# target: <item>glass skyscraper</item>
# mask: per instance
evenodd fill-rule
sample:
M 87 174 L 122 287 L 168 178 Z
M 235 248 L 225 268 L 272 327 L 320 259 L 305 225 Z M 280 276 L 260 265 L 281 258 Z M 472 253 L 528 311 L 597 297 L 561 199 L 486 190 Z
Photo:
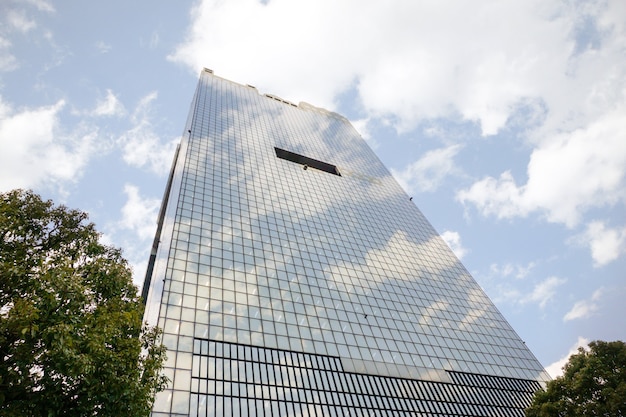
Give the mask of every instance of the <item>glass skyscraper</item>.
M 156 396 L 153 416 L 520 416 L 534 393 L 548 377 L 544 369 L 426 219 L 347 120 L 340 115 L 303 103 L 297 104 L 221 78 L 205 69 L 201 75 L 166 191 L 144 287 L 146 303 L 145 319 L 164 330 L 163 341 L 169 352 L 165 370 L 171 381 L 168 389 Z

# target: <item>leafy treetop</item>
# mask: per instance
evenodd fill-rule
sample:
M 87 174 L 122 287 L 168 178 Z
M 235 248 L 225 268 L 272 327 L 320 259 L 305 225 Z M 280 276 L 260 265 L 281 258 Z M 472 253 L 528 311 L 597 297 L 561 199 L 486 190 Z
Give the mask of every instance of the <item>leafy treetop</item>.
M 613 417 L 626 416 L 626 343 L 619 341 L 608 342 L 600 341 L 594 341 L 589 344 L 589 350 L 579 348 L 577 354 L 572 355 L 563 369 L 563 375 L 549 382 L 546 389 L 537 392 L 530 407 L 526 411 L 526 417 L 563 417 L 592 416 Z
M 130 268 L 119 250 L 99 243 L 99 235 L 85 213 L 54 204 L 29 191 L 16 190 L 0 195 L 0 360 L 0 414 L 8 416 L 141 416 L 149 413 L 155 393 L 163 389 L 168 379 L 160 374 L 166 350 L 159 341 L 160 330 L 142 325 L 143 306 L 132 283 Z

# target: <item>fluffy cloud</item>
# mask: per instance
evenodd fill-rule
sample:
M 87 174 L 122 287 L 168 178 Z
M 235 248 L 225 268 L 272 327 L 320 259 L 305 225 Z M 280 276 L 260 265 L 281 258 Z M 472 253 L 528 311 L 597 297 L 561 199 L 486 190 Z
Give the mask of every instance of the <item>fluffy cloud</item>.
M 600 267 L 605 265 L 615 260 L 621 255 L 626 253 L 626 228 L 607 228 L 603 222 L 599 221 L 593 221 L 587 227 L 585 233 L 581 236 L 581 240 L 589 246 L 595 266 Z
M 462 246 L 461 239 L 459 233 L 457 232 L 446 230 L 440 235 L 446 243 L 452 250 L 459 259 L 462 259 L 467 253 L 467 249 Z
M 125 114 L 125 109 L 123 105 L 111 90 L 107 88 L 107 93 L 105 98 L 103 100 L 99 100 L 95 108 L 92 113 L 95 116 L 121 116 Z
M 145 198 L 140 195 L 138 187 L 127 183 L 124 187 L 124 193 L 126 194 L 127 200 L 122 209 L 122 219 L 119 224 L 122 228 L 134 231 L 140 239 L 148 239 L 153 237 L 156 229 L 157 215 L 162 200 L 154 198 Z
M 575 117 L 578 122 L 586 120 L 588 112 L 602 114 L 593 104 L 602 104 L 602 97 L 620 83 L 624 70 L 621 46 L 624 35 L 624 6 L 616 2 L 587 2 L 585 6 L 554 1 L 486 1 L 466 3 L 449 0 L 434 2 L 331 0 L 301 1 L 296 4 L 286 0 L 263 2 L 252 0 L 217 1 L 203 0 L 191 12 L 193 21 L 186 39 L 171 56 L 171 60 L 186 63 L 195 73 L 204 66 L 213 66 L 217 73 L 231 79 L 249 82 L 296 102 L 302 100 L 332 107 L 339 93 L 354 88 L 365 110 L 371 115 L 391 118 L 399 129 L 408 129 L 422 119 L 452 116 L 479 122 L 485 135 L 497 133 L 518 109 L 520 103 L 540 101 L 545 105 L 533 107 L 547 114 L 551 125 L 560 126 Z M 582 22 L 589 22 L 599 37 L 591 42 Z M 602 67 L 614 75 L 608 78 L 593 77 Z
M 154 237 L 156 231 L 158 211 L 161 204 L 161 198 L 151 198 L 141 195 L 139 187 L 131 184 L 125 184 L 124 189 L 126 200 L 121 210 L 121 219 L 117 222 L 108 226 L 108 233 L 104 236 L 106 241 L 111 245 L 124 247 L 124 257 L 130 262 L 133 273 L 133 281 L 140 289 L 142 284 L 146 269 L 150 246 L 147 242 Z
M 9 10 L 6 15 L 6 19 L 7 23 L 11 28 L 20 32 L 25 33 L 33 29 L 37 26 L 34 20 L 28 18 L 23 10 Z
M 160 137 L 155 131 L 150 118 L 150 108 L 153 102 L 157 97 L 157 92 L 152 92 L 141 99 L 131 117 L 133 127 L 122 134 L 118 141 L 119 146 L 122 148 L 124 161 L 130 165 L 141 168 L 146 167 L 152 171 L 160 175 L 166 175 L 170 167 L 175 149 L 179 139 L 177 138 L 167 143 L 162 143 Z
M 523 303 L 536 303 L 542 308 L 544 308 L 548 302 L 553 298 L 557 291 L 557 288 L 566 282 L 566 280 L 561 278 L 555 277 L 550 277 L 545 280 L 535 285 L 531 293 L 523 297 L 521 301 Z
M 0 36 L 0 71 L 10 71 L 15 69 L 19 66 L 16 58 L 10 51 L 12 45 L 11 41 L 4 37 Z
M 161 175 L 165 175 L 169 169 L 178 138 L 163 145 L 150 120 L 150 104 L 156 97 L 156 93 L 149 94 L 142 99 L 132 114 L 128 116 L 124 106 L 111 90 L 107 90 L 106 96 L 99 100 L 93 109 L 85 111 L 73 111 L 71 115 L 82 118 L 70 132 L 60 118 L 67 104 L 62 99 L 53 105 L 15 110 L 11 105 L 0 100 L 0 189 L 25 188 L 33 188 L 41 185 L 58 187 L 62 190 L 65 183 L 78 181 L 92 156 L 110 151 L 111 141 L 105 138 L 109 133 L 101 133 L 93 122 L 93 117 L 123 117 L 131 122 L 133 127 L 125 132 L 117 141 L 123 152 L 123 159 L 132 166 L 145 167 Z
M 99 53 L 104 54 L 105 54 L 111 51 L 112 47 L 111 45 L 101 40 L 94 45 Z
M 562 375 L 563 371 L 562 369 L 568 361 L 570 356 L 577 353 L 579 347 L 587 348 L 590 341 L 583 337 L 579 337 L 576 343 L 572 346 L 567 354 L 558 360 L 551 364 L 546 367 L 546 371 L 554 378 Z
M 489 275 L 482 277 L 478 277 L 481 284 L 485 286 L 487 292 L 496 304 L 505 304 L 522 306 L 531 305 L 538 305 L 542 310 L 554 299 L 560 287 L 566 283 L 567 279 L 554 276 L 549 277 L 542 280 L 530 282 L 526 279 L 530 272 L 536 266 L 532 262 L 526 266 L 509 264 L 501 265 L 495 264 L 491 265 Z
M 448 147 L 432 150 L 428 152 L 420 159 L 410 164 L 402 171 L 396 171 L 392 169 L 392 173 L 396 179 L 408 192 L 419 191 L 433 191 L 441 184 L 445 177 L 455 171 L 454 158 L 460 149 L 461 145 L 453 145 Z
M 35 7 L 40 11 L 47 12 L 55 12 L 55 9 L 53 5 L 49 2 L 45 0 L 19 0 L 25 3 L 29 4 Z
M 370 120 L 367 118 L 363 118 L 365 119 L 353 120 L 349 121 L 352 125 L 366 142 L 374 149 L 378 148 L 378 144 L 372 136 L 369 128 Z
M 626 40 L 626 3 L 618 1 L 561 2 L 556 0 L 455 2 L 448 0 L 436 2 L 331 0 L 301 1 L 274 0 L 267 2 L 252 0 L 203 0 L 191 12 L 192 24 L 186 38 L 169 57 L 190 67 L 194 73 L 206 65 L 225 78 L 247 82 L 296 102 L 303 100 L 334 109 L 341 95 L 354 96 L 368 121 L 390 123 L 401 131 L 413 128 L 421 122 L 454 119 L 478 124 L 485 136 L 497 133 L 510 124 L 515 126 L 533 149 L 525 178 L 514 179 L 510 172 L 482 179 L 458 194 L 459 200 L 480 210 L 483 214 L 506 218 L 542 213 L 548 221 L 574 226 L 580 222 L 583 214 L 591 208 L 623 204 L 626 198 L 626 143 L 623 139 L 626 131 L 626 66 L 623 57 Z M 396 175 L 406 188 L 435 189 L 457 148 L 447 148 L 413 163 Z M 443 165 L 433 164 L 437 157 L 442 157 Z
M 60 101 L 53 105 L 16 111 L 0 100 L 0 168 L 0 189 L 31 188 L 40 185 L 60 185 L 64 182 L 77 180 L 89 159 L 97 149 L 96 140 L 98 130 L 80 125 L 72 132 L 65 132 L 59 126 L 59 115 L 65 105 L 64 101 Z
M 521 279 L 525 278 L 536 265 L 534 262 L 530 262 L 529 264 L 525 265 L 514 264 L 508 263 L 502 265 L 494 264 L 490 266 L 491 273 L 500 276 L 505 277 L 512 276 L 517 279 Z
M 30 16 L 30 10 L 24 6 L 28 5 L 33 6 L 40 12 L 55 12 L 54 7 L 45 0 L 10 0 L 3 3 L 1 9 L 2 13 L 0 17 L 1 21 L 0 28 L 0 71 L 12 71 L 19 67 L 19 62 L 11 50 L 13 43 L 10 36 L 17 33 L 21 36 L 38 28 L 37 21 Z
M 570 321 L 572 320 L 586 318 L 593 314 L 599 308 L 598 303 L 603 293 L 603 289 L 601 288 L 594 292 L 592 296 L 589 300 L 585 300 L 577 301 L 572 308 L 563 318 L 564 321 Z
M 626 104 L 615 109 L 588 126 L 574 131 L 557 135 L 539 145 L 532 153 L 528 167 L 528 179 L 526 184 L 518 186 L 510 172 L 505 172 L 498 178 L 488 177 L 475 183 L 469 188 L 458 193 L 458 198 L 461 202 L 474 204 L 484 215 L 493 215 L 499 218 L 509 218 L 517 216 L 525 216 L 532 212 L 543 212 L 549 221 L 563 223 L 570 227 L 577 225 L 586 211 L 594 207 L 608 206 L 623 202 L 626 195 L 626 143 L 623 136 L 626 131 Z
M 586 212 L 593 208 L 623 205 L 626 200 L 626 143 L 623 138 L 626 131 L 626 65 L 616 57 L 622 53 L 626 34 L 624 20 L 616 16 L 625 16 L 626 10 L 622 2 L 588 2 L 583 5 L 575 4 L 582 19 L 577 24 L 574 15 L 569 16 L 573 25 L 570 29 L 571 49 L 568 53 L 567 65 L 562 67 L 549 84 L 540 83 L 538 93 L 548 112 L 545 121 L 530 134 L 534 149 L 528 164 L 526 184 L 518 184 L 509 171 L 502 173 L 499 178 L 487 177 L 458 193 L 458 199 L 464 203 L 473 204 L 482 214 L 505 218 L 542 213 L 548 221 L 562 223 L 570 227 L 578 225 Z M 579 27 L 582 21 L 591 22 L 590 28 Z

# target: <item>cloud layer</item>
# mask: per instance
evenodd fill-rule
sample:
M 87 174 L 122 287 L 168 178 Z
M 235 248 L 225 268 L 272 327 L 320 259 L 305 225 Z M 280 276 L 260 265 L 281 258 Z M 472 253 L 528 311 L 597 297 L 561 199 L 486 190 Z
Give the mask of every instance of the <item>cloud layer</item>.
M 564 316 L 563 321 L 569 321 L 579 319 L 583 319 L 588 317 L 595 313 L 599 308 L 598 304 L 603 294 L 603 289 L 601 288 L 594 292 L 589 300 L 583 300 L 577 301 L 569 312 Z
M 448 0 L 435 2 L 330 0 L 307 1 L 203 0 L 191 12 L 192 24 L 186 38 L 168 58 L 186 65 L 196 74 L 205 65 L 226 78 L 252 83 L 295 102 L 305 100 L 334 110 L 345 96 L 353 97 L 365 120 L 390 124 L 400 131 L 407 131 L 426 121 L 431 125 L 447 119 L 478 126 L 483 135 L 493 135 L 511 127 L 531 150 L 525 178 L 517 178 L 509 171 L 481 178 L 458 192 L 457 200 L 487 216 L 511 218 L 538 214 L 547 220 L 575 228 L 591 209 L 621 206 L 626 202 L 626 70 L 626 3 L 619 1 L 501 1 L 459 2 Z M 394 174 L 407 190 L 433 191 L 451 171 L 453 159 L 462 145 L 446 143 L 444 148 L 432 151 Z
M 59 127 L 60 113 L 66 105 L 62 100 L 53 105 L 15 110 L 0 100 L 0 168 L 0 190 L 16 188 L 30 188 L 39 185 L 59 185 L 64 182 L 73 182 L 80 174 L 97 147 L 96 143 L 97 129 L 81 124 L 72 131 L 65 131 Z
M 508 218 L 527 215 L 533 212 L 543 213 L 549 221 L 562 223 L 570 227 L 577 225 L 585 212 L 592 208 L 624 203 L 626 195 L 626 142 L 623 137 L 626 130 L 626 105 L 622 105 L 584 128 L 546 138 L 532 153 L 527 170 L 528 179 L 525 185 L 518 185 L 510 172 L 504 172 L 499 178 L 487 177 L 475 183 L 468 189 L 459 192 L 458 199 L 464 203 L 472 203 L 481 213 L 501 218 Z
M 352 86 L 367 113 L 394 119 L 398 127 L 409 128 L 422 119 L 455 116 L 478 122 L 486 135 L 497 133 L 520 108 L 529 113 L 549 111 L 550 125 L 559 128 L 565 124 L 580 127 L 624 95 L 619 89 L 624 71 L 621 54 L 624 36 L 624 6 L 617 2 L 575 2 L 568 4 L 556 1 L 487 1 L 467 3 L 448 0 L 435 2 L 325 0 L 292 2 L 285 0 L 274 0 L 264 4 L 254 0 L 215 1 L 204 0 L 191 13 L 193 21 L 186 40 L 171 56 L 172 60 L 184 63 L 196 72 L 204 66 L 221 65 L 213 70 L 233 80 L 252 80 L 278 94 L 289 94 L 292 101 L 309 100 L 319 105 L 332 106 L 339 94 Z M 596 80 L 597 68 L 605 68 L 613 76 Z
M 180 138 L 176 138 L 164 144 L 156 131 L 152 121 L 151 112 L 151 105 L 157 98 L 158 94 L 152 91 L 141 99 L 130 118 L 132 127 L 123 133 L 117 142 L 123 152 L 123 159 L 128 164 L 140 168 L 146 168 L 155 173 L 162 176 L 166 175 L 172 162 L 174 151 Z
M 588 243 L 595 266 L 600 267 L 605 265 L 615 260 L 626 252 L 626 226 L 622 228 L 613 228 L 607 227 L 602 221 L 593 221 L 587 227 L 587 229 L 581 238 L 583 242 L 588 242 Z
M 590 341 L 583 337 L 579 337 L 576 343 L 570 348 L 569 352 L 558 360 L 551 364 L 546 367 L 546 371 L 554 378 L 561 376 L 563 373 L 563 368 L 568 361 L 571 355 L 578 353 L 578 349 L 581 347 L 586 349 Z
M 452 145 L 447 147 L 433 150 L 427 152 L 418 160 L 410 164 L 403 170 L 399 172 L 392 169 L 392 173 L 396 179 L 403 187 L 407 192 L 418 191 L 422 192 L 429 191 L 433 191 L 438 188 L 446 177 L 456 171 L 455 167 L 454 158 L 459 151 L 461 147 L 460 145 Z

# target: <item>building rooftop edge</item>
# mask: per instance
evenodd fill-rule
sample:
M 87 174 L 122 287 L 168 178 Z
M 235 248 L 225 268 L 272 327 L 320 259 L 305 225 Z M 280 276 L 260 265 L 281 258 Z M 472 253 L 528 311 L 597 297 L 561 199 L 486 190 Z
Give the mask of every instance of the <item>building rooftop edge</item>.
M 212 69 L 204 67 L 203 72 L 210 74 L 213 76 L 237 85 L 253 89 L 260 95 L 262 95 L 267 98 L 275 100 L 291 106 L 299 108 L 303 110 L 313 111 L 319 113 L 324 114 L 344 122 L 350 123 L 346 117 L 340 114 L 330 110 L 307 103 L 309 102 L 300 101 L 297 105 L 274 94 L 266 93 L 261 94 L 255 86 L 248 84 L 244 84 L 216 75 Z

